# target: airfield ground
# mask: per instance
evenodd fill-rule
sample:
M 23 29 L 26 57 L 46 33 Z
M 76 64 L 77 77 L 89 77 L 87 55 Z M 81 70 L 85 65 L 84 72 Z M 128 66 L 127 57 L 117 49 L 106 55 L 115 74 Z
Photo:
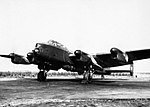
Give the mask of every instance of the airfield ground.
M 138 75 L 138 77 L 137 78 L 122 76 L 117 77 L 111 76 L 107 76 L 105 80 L 100 79 L 99 77 L 95 77 L 91 84 L 81 84 L 82 79 L 80 78 L 82 77 L 74 76 L 76 77 L 71 76 L 63 77 L 65 76 L 54 77 L 48 78 L 46 82 L 39 82 L 34 78 L 10 78 L 6 77 L 0 78 L 0 107 L 12 107 L 10 106 L 17 107 L 21 107 L 19 106 L 28 107 L 62 107 L 150 107 L 150 77 L 149 73 L 144 75 Z

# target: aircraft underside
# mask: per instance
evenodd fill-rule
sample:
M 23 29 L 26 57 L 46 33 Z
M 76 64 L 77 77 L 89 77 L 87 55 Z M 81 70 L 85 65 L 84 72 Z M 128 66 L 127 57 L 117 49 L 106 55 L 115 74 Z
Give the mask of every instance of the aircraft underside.
M 101 75 L 101 78 L 104 79 L 104 75 L 111 75 L 111 72 L 116 73 L 118 73 L 129 72 L 131 77 L 132 76 L 133 76 L 134 65 L 132 64 L 130 64 L 130 70 L 107 70 L 103 69 L 103 71 L 99 71 L 99 72 L 94 70 L 92 67 L 93 66 L 87 67 L 89 68 L 82 73 L 83 77 L 83 79 L 82 83 L 90 83 L 91 82 L 93 78 L 93 74 L 96 74 Z M 40 70 L 37 76 L 37 80 L 41 82 L 44 81 L 46 81 L 47 74 L 50 70 L 51 69 L 47 69 L 47 70 L 43 68 L 38 69 Z

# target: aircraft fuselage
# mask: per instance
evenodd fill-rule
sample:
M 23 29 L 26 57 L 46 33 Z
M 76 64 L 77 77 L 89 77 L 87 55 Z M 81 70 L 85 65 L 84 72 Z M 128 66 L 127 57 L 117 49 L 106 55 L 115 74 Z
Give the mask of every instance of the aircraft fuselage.
M 50 63 L 57 62 L 66 63 L 70 61 L 69 58 L 69 52 L 61 48 L 46 44 L 40 43 L 38 43 L 36 49 L 39 49 L 39 52 L 37 54 L 39 58 L 45 61 L 52 62 Z

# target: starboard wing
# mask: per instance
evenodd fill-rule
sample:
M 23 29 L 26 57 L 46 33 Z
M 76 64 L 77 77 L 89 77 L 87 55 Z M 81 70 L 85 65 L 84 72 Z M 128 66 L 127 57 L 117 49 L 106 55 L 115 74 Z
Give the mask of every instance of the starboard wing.
M 130 51 L 126 52 L 129 57 L 130 60 L 132 61 L 145 59 L 150 58 L 150 49 L 146 49 L 142 50 Z
M 95 58 L 98 63 L 99 64 L 105 68 L 110 67 L 115 67 L 125 65 L 134 63 L 133 62 L 133 61 L 145 59 L 150 58 L 150 49 L 142 49 L 144 50 L 129 51 L 122 53 L 124 52 L 120 53 L 117 53 L 116 58 L 113 57 L 115 56 L 111 54 L 113 53 L 100 54 L 96 54 L 95 57 Z M 121 58 L 126 59 L 125 57 L 127 56 L 127 60 L 126 61 L 122 60 L 120 60 Z M 121 57 L 118 56 L 120 55 Z

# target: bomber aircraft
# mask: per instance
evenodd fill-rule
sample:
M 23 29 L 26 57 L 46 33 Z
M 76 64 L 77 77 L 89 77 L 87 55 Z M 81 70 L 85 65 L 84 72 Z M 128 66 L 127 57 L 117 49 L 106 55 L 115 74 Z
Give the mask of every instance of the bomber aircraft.
M 80 75 L 83 75 L 83 80 L 87 81 L 85 82 L 90 82 L 92 79 L 93 74 L 98 74 L 104 77 L 104 75 L 109 75 L 114 72 L 129 72 L 132 77 L 133 75 L 133 61 L 150 58 L 150 49 L 147 49 L 132 51 L 123 52 L 117 48 L 111 48 L 110 52 L 108 53 L 91 55 L 80 50 L 76 50 L 73 52 L 70 51 L 60 43 L 56 41 L 52 40 L 47 41 L 49 42 L 43 43 L 36 43 L 35 48 L 31 52 L 27 53 L 27 56 L 24 56 L 13 53 L 11 53 L 8 55 L 0 55 L 1 57 L 10 58 L 13 64 L 24 64 L 28 65 L 30 64 L 34 64 L 38 66 L 39 72 L 37 76 L 37 80 L 40 81 L 45 81 L 47 76 L 47 72 L 51 70 L 55 70 L 57 71 L 62 68 L 63 69 L 67 71 L 76 72 Z M 122 65 L 131 65 L 131 70 L 107 70 L 107 68 L 120 66 L 124 66 Z

